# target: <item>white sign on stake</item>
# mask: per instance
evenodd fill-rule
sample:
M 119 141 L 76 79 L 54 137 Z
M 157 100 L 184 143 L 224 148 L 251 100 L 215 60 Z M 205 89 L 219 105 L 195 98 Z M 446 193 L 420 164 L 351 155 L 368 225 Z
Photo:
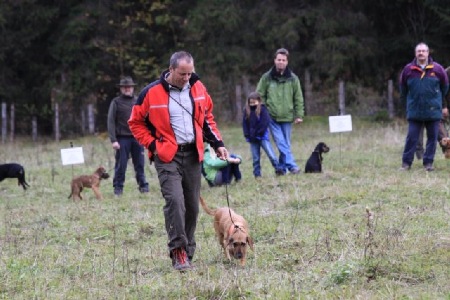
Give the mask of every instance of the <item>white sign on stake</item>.
M 65 165 L 78 164 L 82 164 L 84 163 L 84 159 L 82 147 L 75 147 L 73 148 L 61 149 L 61 154 L 62 164 Z
M 330 133 L 339 132 L 345 132 L 352 131 L 352 124 L 351 115 L 343 115 L 341 116 L 329 116 L 329 121 Z

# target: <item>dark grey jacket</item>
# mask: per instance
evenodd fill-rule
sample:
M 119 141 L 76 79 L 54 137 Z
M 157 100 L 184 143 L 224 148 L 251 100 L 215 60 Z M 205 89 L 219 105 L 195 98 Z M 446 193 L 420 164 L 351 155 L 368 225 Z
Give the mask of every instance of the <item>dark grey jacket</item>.
M 136 101 L 136 97 L 131 97 L 120 95 L 112 100 L 109 108 L 107 125 L 108 129 L 108 134 L 110 139 L 112 143 L 117 141 L 117 136 L 133 136 L 130 130 L 127 122 L 131 114 L 132 109 Z

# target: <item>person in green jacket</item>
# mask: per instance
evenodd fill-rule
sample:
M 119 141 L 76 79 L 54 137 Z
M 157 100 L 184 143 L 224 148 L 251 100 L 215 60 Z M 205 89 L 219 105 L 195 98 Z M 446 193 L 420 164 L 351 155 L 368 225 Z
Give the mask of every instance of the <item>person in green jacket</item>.
M 242 161 L 241 156 L 234 154 L 229 155 L 226 160 L 219 159 L 210 149 L 210 145 L 206 145 L 204 152 L 204 158 L 202 166 L 202 173 L 208 183 L 209 187 L 220 186 L 226 184 L 230 184 L 233 178 L 234 178 L 237 183 L 241 180 L 242 176 L 240 171 L 239 166 Z
M 272 136 L 279 152 L 279 167 L 284 171 L 276 173 L 283 176 L 287 170 L 293 174 L 298 174 L 300 170 L 296 163 L 291 150 L 291 137 L 292 123 L 297 124 L 303 122 L 304 112 L 304 101 L 299 78 L 288 67 L 288 58 L 289 54 L 288 50 L 284 48 L 280 48 L 275 52 L 274 66 L 267 72 L 263 74 L 259 81 L 256 89 L 263 99 L 271 118 L 269 126 Z

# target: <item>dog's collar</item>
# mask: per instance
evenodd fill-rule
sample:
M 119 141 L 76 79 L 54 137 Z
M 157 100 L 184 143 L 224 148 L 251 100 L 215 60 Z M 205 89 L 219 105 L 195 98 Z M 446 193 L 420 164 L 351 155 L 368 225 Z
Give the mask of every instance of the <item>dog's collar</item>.
M 237 230 L 242 230 L 240 231 L 245 232 L 242 227 L 235 223 L 236 224 L 232 224 L 229 229 L 228 234 L 229 232 L 229 236 L 233 235 Z

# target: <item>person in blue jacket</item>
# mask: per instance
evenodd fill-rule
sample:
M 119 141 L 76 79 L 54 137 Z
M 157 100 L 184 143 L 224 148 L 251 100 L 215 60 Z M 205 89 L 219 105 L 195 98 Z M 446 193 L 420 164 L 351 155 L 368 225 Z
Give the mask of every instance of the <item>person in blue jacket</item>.
M 253 161 L 253 174 L 256 178 L 261 177 L 261 148 L 264 150 L 270 161 L 277 175 L 283 175 L 284 171 L 280 166 L 277 158 L 272 148 L 269 136 L 269 130 L 270 116 L 266 107 L 262 102 L 260 94 L 257 92 L 253 92 L 249 94 L 244 111 L 242 125 L 243 129 L 243 133 L 247 142 L 249 143 Z
M 448 114 L 448 110 L 445 101 L 445 97 L 447 93 L 449 85 L 448 77 L 443 67 L 432 59 L 429 55 L 429 47 L 424 43 L 418 43 L 415 48 L 415 57 L 413 61 L 405 66 L 400 76 L 400 96 L 406 105 L 406 115 L 408 122 L 408 132 L 406 138 L 402 159 L 402 165 L 401 170 L 409 170 L 413 162 L 418 141 L 422 127 L 426 129 L 427 137 L 426 148 L 423 157 L 423 166 L 426 171 L 434 171 L 433 164 L 438 136 L 439 124 L 442 116 Z

